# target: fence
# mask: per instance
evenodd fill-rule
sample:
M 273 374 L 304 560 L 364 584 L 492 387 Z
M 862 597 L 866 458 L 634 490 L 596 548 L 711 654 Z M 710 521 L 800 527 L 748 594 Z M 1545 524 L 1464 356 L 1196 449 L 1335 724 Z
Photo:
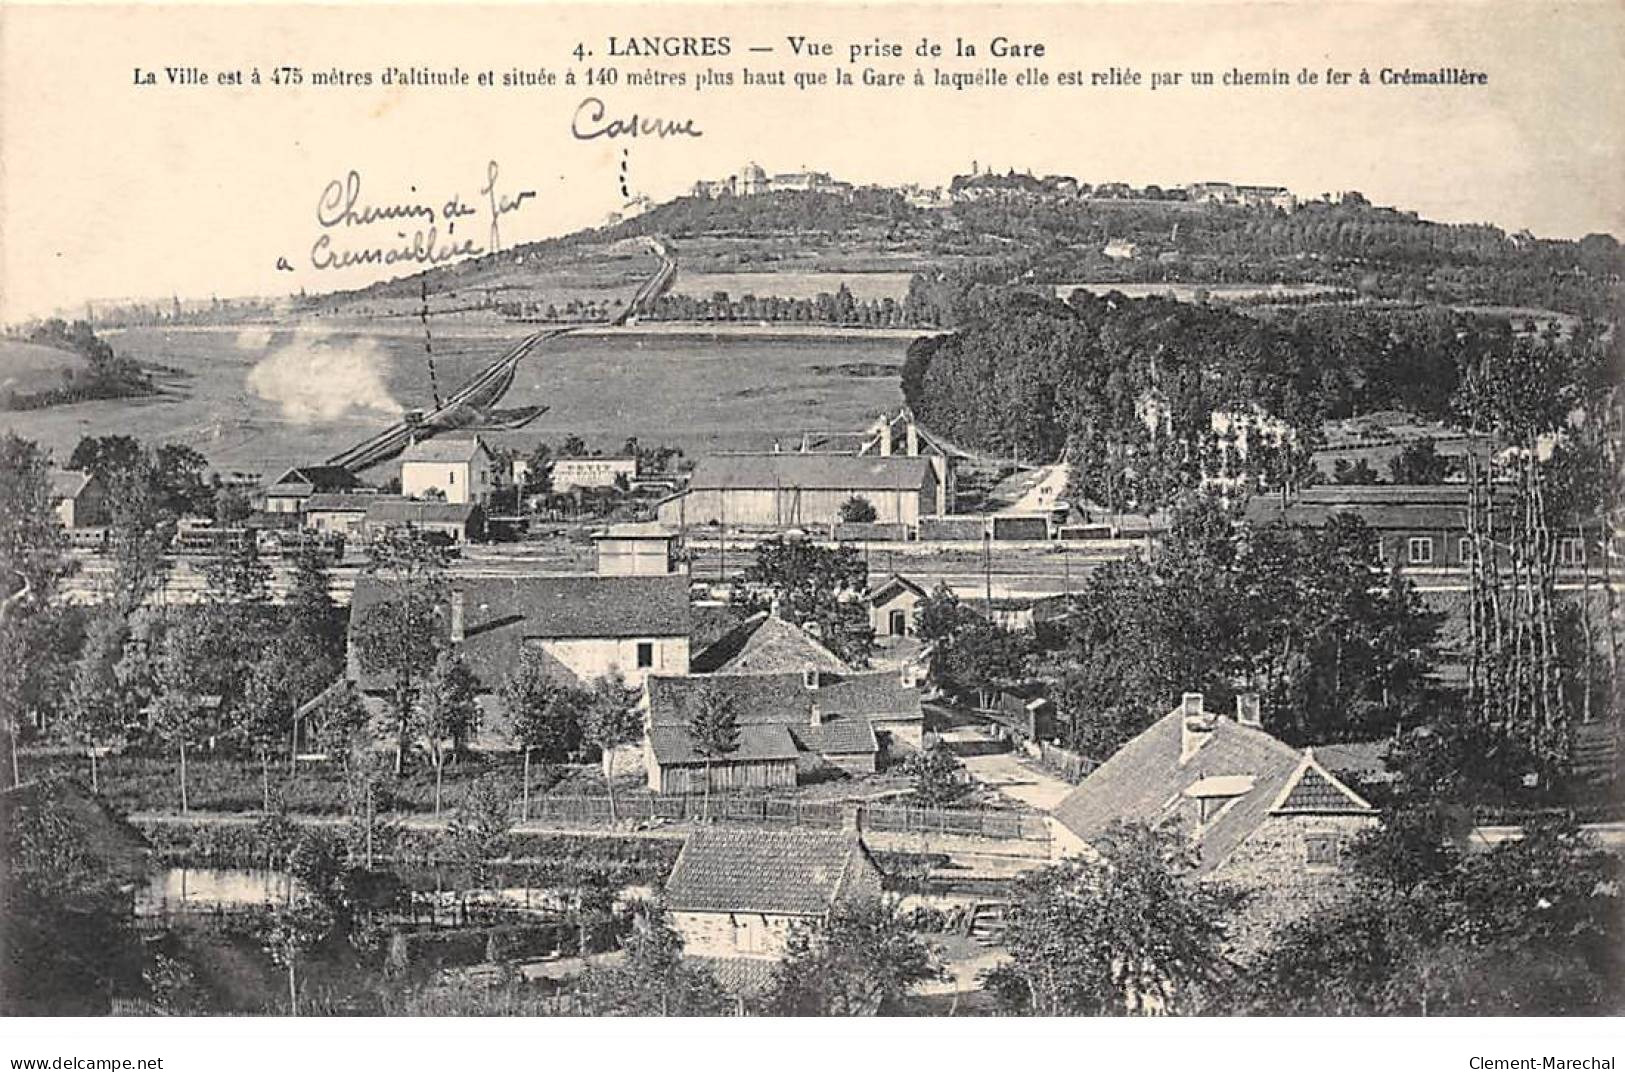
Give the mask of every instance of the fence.
M 1054 770 L 1070 782 L 1077 783 L 1100 766 L 1098 762 L 1078 753 L 1041 741 L 1039 745 L 1040 749 L 1040 761 L 1046 766 Z
M 680 822 L 708 818 L 713 821 L 822 830 L 841 829 L 853 804 L 777 797 L 714 795 L 707 806 L 703 796 L 642 796 L 616 797 L 616 819 L 637 823 Z M 1010 840 L 1048 840 L 1049 831 L 1041 816 L 1027 812 L 986 809 L 947 809 L 897 805 L 857 804 L 863 829 L 880 832 L 953 834 Z M 612 822 L 608 797 L 549 796 L 531 800 L 529 819 L 598 826 Z

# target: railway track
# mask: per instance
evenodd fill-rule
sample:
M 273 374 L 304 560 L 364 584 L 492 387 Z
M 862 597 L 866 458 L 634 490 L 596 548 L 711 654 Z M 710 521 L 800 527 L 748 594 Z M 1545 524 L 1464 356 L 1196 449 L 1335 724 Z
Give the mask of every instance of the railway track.
M 526 336 L 504 355 L 471 378 L 433 410 L 416 420 L 400 420 L 368 439 L 328 459 L 326 464 L 360 472 L 395 457 L 414 441 L 465 426 L 502 400 L 513 383 L 518 365 L 544 343 L 579 330 L 588 325 L 543 329 Z M 629 303 L 604 326 L 622 327 L 668 290 L 676 275 L 676 261 L 665 241 L 652 235 L 645 239 L 661 261 L 654 274 L 640 285 Z

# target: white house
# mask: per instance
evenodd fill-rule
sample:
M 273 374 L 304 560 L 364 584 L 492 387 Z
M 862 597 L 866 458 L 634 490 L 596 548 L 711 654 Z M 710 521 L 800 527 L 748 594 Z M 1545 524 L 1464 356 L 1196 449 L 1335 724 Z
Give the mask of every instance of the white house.
M 433 496 L 437 492 L 449 503 L 486 505 L 495 484 L 493 457 L 481 439 L 475 436 L 471 438 L 435 438 L 413 444 L 401 455 L 401 489 L 405 496 L 419 499 Z

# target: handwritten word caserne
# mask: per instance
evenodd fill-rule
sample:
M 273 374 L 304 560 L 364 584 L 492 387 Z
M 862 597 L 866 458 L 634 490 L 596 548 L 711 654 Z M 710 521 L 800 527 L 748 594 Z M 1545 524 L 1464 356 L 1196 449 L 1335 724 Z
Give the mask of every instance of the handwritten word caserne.
M 696 128 L 694 119 L 672 119 L 644 116 L 637 113 L 606 120 L 608 106 L 599 98 L 587 97 L 577 107 L 571 120 L 571 132 L 578 140 L 590 140 L 602 137 L 606 138 L 652 136 L 658 138 L 683 136 L 700 137 L 704 132 Z

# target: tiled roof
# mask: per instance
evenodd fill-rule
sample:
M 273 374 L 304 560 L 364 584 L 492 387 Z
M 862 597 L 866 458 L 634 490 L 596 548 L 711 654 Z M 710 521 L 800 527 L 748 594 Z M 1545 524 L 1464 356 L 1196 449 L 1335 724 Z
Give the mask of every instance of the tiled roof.
M 716 957 L 684 954 L 685 963 L 710 972 L 729 993 L 748 998 L 764 993 L 772 982 L 773 973 L 779 962 L 776 958 L 760 957 Z
M 697 464 L 688 486 L 694 490 L 800 488 L 834 490 L 917 490 L 933 477 L 930 461 L 921 457 L 853 455 L 805 453 L 771 453 L 767 454 L 726 454 L 705 456 Z
M 1266 524 L 1279 520 L 1292 524 L 1314 527 L 1325 525 L 1337 512 L 1358 516 L 1367 526 L 1378 529 L 1466 529 L 1469 492 L 1465 484 L 1435 485 L 1317 485 L 1298 491 L 1283 504 L 1279 494 L 1256 495 L 1247 503 L 1246 516 L 1252 524 Z M 1497 512 L 1511 505 L 1504 493 L 1493 496 Z
M 453 584 L 463 592 L 465 631 L 462 653 L 485 687 L 496 690 L 518 661 L 521 647 L 526 641 L 593 638 L 600 639 L 670 638 L 687 636 L 689 627 L 687 577 L 678 575 L 604 577 L 592 575 L 505 577 L 458 577 Z M 368 608 L 389 598 L 389 588 L 379 577 L 364 575 L 357 580 L 351 603 L 352 629 Z M 388 687 L 381 677 L 364 676 L 363 685 L 368 688 Z M 443 627 L 449 628 L 449 614 L 442 613 Z
M 1273 810 L 1278 813 L 1342 814 L 1369 811 L 1371 807 L 1351 790 L 1341 784 L 1317 762 L 1312 751 L 1307 751 L 1299 767 L 1282 791 Z
M 291 468 L 269 486 L 268 491 L 277 494 L 308 494 L 321 491 L 342 491 L 360 486 L 361 481 L 355 474 L 341 466 L 308 465 Z
M 91 474 L 78 471 L 50 469 L 49 476 L 53 500 L 58 500 L 76 498 L 90 482 Z
M 802 628 L 765 611 L 751 616 L 693 657 L 690 669 L 694 674 L 796 672 L 808 668 L 848 673 L 852 669 Z
M 311 495 L 305 505 L 305 512 L 357 512 L 364 513 L 372 506 L 387 502 L 406 502 L 400 497 L 361 492 L 326 492 Z
M 485 446 L 478 436 L 471 438 L 434 438 L 418 442 L 407 448 L 401 455 L 401 462 L 455 463 L 471 461 Z
M 855 871 L 875 868 L 857 834 L 715 827 L 698 829 L 688 838 L 666 883 L 666 901 L 672 910 L 733 911 L 819 916 L 829 911 L 855 884 Z
M 741 725 L 737 749 L 722 757 L 713 757 L 714 763 L 795 760 L 799 754 L 796 744 L 785 726 L 780 724 Z M 650 741 L 656 761 L 662 765 L 706 763 L 706 757 L 697 750 L 693 737 L 685 727 L 675 725 L 653 726 L 650 731 Z
M 789 731 L 805 750 L 822 756 L 841 755 L 871 755 L 879 752 L 879 746 L 871 724 L 866 718 L 842 718 L 823 722 L 816 726 L 811 725 L 790 727 Z
M 467 525 L 471 522 L 477 509 L 476 504 L 421 501 L 390 497 L 372 503 L 366 510 L 365 523 L 369 525 L 445 524 Z
M 817 706 L 825 723 L 841 718 L 872 718 L 903 719 L 920 716 L 919 689 L 904 687 L 897 672 L 881 671 L 822 678 L 817 689 L 808 689 L 801 674 L 730 674 L 683 677 L 652 675 L 648 680 L 650 718 L 653 725 L 686 725 L 705 689 L 720 688 L 733 702 L 735 717 L 741 725 L 775 723 L 794 727 L 811 726 L 813 705 Z
M 1261 730 L 1241 725 L 1231 719 L 1211 714 L 1212 732 L 1186 763 L 1181 763 L 1183 714 L 1177 707 L 1109 758 L 1062 801 L 1055 811 L 1056 819 L 1086 842 L 1099 836 L 1118 820 L 1156 825 L 1179 824 L 1196 838 L 1202 872 L 1217 868 L 1266 819 L 1305 762 L 1305 756 Z M 1252 787 L 1201 823 L 1202 801 L 1186 793 L 1195 786 L 1210 785 L 1239 776 L 1251 776 Z
M 868 593 L 867 599 L 873 605 L 881 605 L 900 592 L 907 591 L 922 599 L 928 597 L 925 589 L 915 582 L 901 575 L 893 573 L 888 579 Z

